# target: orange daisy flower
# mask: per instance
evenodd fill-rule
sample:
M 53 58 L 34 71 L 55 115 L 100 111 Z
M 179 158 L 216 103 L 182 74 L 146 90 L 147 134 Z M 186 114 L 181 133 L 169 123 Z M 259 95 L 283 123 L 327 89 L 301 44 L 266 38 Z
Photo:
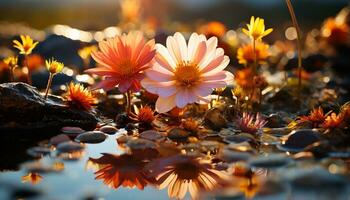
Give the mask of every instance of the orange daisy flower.
M 237 53 L 237 57 L 239 64 L 246 66 L 246 65 L 254 63 L 254 49 L 253 44 L 246 44 L 248 45 L 244 45 L 238 49 Z M 266 44 L 262 42 L 257 42 L 255 48 L 257 62 L 260 64 L 263 64 L 269 56 L 269 45 Z
M 254 81 L 253 83 L 254 75 L 254 74 L 251 68 L 246 68 L 236 71 L 234 78 L 235 81 L 237 85 L 244 89 L 249 89 L 254 87 Z
M 328 114 L 324 114 L 322 107 L 318 107 L 320 108 L 314 108 L 310 113 L 308 116 L 301 116 L 299 121 L 302 122 L 311 122 L 312 126 L 315 128 L 322 124 L 326 119 Z
M 27 175 L 23 176 L 22 177 L 22 182 L 24 183 L 28 182 L 34 185 L 38 184 L 42 181 L 43 177 L 40 174 L 36 173 L 28 173 Z
M 71 82 L 68 87 L 68 90 L 66 96 L 68 103 L 69 106 L 74 107 L 80 109 L 86 110 L 90 110 L 92 109 L 92 105 L 95 104 L 96 100 L 96 99 L 92 93 L 91 91 L 86 88 L 85 88 L 80 84 L 76 84 L 72 82 Z
M 120 91 L 124 93 L 129 90 L 137 93 L 141 87 L 140 82 L 144 77 L 143 71 L 149 68 L 150 61 L 154 58 L 156 50 L 154 49 L 155 44 L 154 40 L 146 41 L 142 33 L 140 32 L 130 32 L 130 33 L 103 41 L 98 44 L 101 51 L 96 51 L 91 54 L 94 60 L 102 66 L 86 70 L 87 73 L 99 75 L 104 77 L 104 80 L 94 87 L 109 90 L 117 86 Z
M 340 114 L 338 115 L 335 113 L 331 113 L 330 115 L 326 117 L 325 121 L 322 123 L 321 127 L 326 129 L 330 129 L 339 128 L 343 125 L 344 117 L 344 116 Z

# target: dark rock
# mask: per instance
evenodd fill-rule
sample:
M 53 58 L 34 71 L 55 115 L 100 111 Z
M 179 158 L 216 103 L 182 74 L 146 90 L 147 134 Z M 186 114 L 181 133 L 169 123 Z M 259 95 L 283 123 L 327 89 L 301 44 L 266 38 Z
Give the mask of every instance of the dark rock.
M 131 123 L 129 123 L 125 126 L 125 130 L 129 133 L 127 134 L 134 132 L 132 131 L 136 129 L 136 128 L 135 124 Z
M 122 114 L 118 114 L 116 117 L 115 121 L 117 125 L 118 128 L 124 128 L 131 120 L 126 113 L 120 113 Z
M 170 129 L 167 134 L 168 138 L 172 140 L 179 141 L 186 141 L 188 137 L 190 134 L 191 133 L 181 128 L 177 127 L 174 128 Z
M 59 132 L 60 129 L 65 126 L 78 126 L 87 130 L 94 129 L 98 120 L 93 113 L 68 108 L 60 97 L 52 96 L 47 100 L 37 91 L 37 89 L 24 83 L 5 83 L 0 85 L 0 130 L 2 133 L 7 132 L 35 132 L 35 134 L 43 133 L 46 134 L 48 130 L 52 133 Z
M 50 139 L 50 144 L 54 146 L 56 146 L 61 143 L 69 141 L 71 141 L 71 140 L 68 136 L 64 134 L 60 134 L 60 135 L 55 136 Z
M 84 132 L 86 131 L 84 130 L 79 127 L 64 127 L 60 130 L 64 133 L 70 135 L 77 135 Z
M 78 135 L 75 139 L 75 141 L 85 143 L 100 143 L 104 141 L 107 137 L 107 135 L 100 131 L 89 131 Z
M 299 129 L 301 130 L 296 130 L 291 132 L 287 137 L 287 139 L 282 143 L 284 144 L 278 146 L 283 150 L 289 151 L 292 152 L 297 152 L 301 151 L 306 147 L 312 144 L 321 140 L 320 134 L 317 132 L 310 129 Z
M 218 131 L 223 128 L 227 127 L 227 121 L 224 117 L 222 113 L 221 113 L 219 109 L 215 108 L 209 110 L 205 113 L 204 120 L 204 124 L 210 128 Z
M 107 134 L 111 135 L 115 134 L 118 130 L 116 127 L 108 125 L 104 125 L 106 126 L 101 127 L 99 130 Z

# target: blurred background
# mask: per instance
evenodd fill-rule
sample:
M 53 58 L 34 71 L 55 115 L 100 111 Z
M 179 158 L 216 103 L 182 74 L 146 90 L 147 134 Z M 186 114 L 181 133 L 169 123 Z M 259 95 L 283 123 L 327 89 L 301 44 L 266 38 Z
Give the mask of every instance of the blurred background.
M 20 22 L 38 29 L 43 29 L 53 24 L 65 24 L 77 28 L 85 30 L 98 30 L 110 26 L 116 25 L 121 19 L 121 12 L 119 0 L 0 0 L 0 22 Z M 143 19 L 154 17 L 160 21 L 174 20 L 179 21 L 217 20 L 223 22 L 230 28 L 236 28 L 243 21 L 249 19 L 251 15 L 262 16 L 267 20 L 270 25 L 275 27 L 289 19 L 289 15 L 284 0 L 143 0 L 141 3 Z M 327 17 L 335 14 L 342 8 L 348 4 L 349 0 L 294 0 L 295 9 L 300 20 L 301 26 L 306 27 L 321 23 Z

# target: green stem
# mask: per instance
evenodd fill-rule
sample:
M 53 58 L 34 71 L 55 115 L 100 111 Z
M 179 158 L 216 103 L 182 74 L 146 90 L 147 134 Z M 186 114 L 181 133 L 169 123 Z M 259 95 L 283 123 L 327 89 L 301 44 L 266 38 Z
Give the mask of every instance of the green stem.
M 293 25 L 296 30 L 297 34 L 297 42 L 298 60 L 298 98 L 300 101 L 301 94 L 302 78 L 301 80 L 302 66 L 302 49 L 301 34 L 300 27 L 299 27 L 297 19 L 291 2 L 290 0 L 286 0 L 286 2 L 289 12 L 290 13 Z
M 54 74 L 50 73 L 47 85 L 45 93 L 45 97 L 43 98 L 47 99 L 48 93 L 52 83 L 53 75 Z

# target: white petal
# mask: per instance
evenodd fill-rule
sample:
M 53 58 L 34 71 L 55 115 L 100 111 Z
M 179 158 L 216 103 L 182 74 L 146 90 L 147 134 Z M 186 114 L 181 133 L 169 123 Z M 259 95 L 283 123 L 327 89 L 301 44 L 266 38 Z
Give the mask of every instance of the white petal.
M 175 99 L 176 95 L 173 95 L 171 96 L 163 98 L 165 97 L 159 97 L 156 102 L 156 111 L 159 113 L 164 113 L 169 111 L 176 106 Z
M 174 37 L 176 40 L 180 50 L 181 60 L 186 61 L 188 60 L 188 50 L 185 38 L 184 37 L 181 33 L 178 32 L 174 34 Z

